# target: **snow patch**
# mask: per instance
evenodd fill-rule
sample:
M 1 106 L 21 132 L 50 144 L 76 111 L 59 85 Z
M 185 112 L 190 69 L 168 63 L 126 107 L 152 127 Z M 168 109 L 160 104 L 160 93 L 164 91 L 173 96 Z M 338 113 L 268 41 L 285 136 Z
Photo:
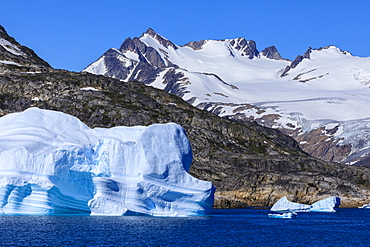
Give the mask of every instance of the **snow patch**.
M 352 71 L 353 75 L 355 79 L 356 80 L 360 82 L 365 85 L 366 85 L 370 84 L 370 72 L 363 69 L 355 68 L 353 68 Z
M 100 91 L 100 90 L 93 87 L 83 87 L 85 88 L 80 88 L 80 90 L 91 91 Z
M 105 57 L 102 57 L 96 61 L 86 68 L 84 71 L 87 72 L 98 75 L 105 75 L 107 73 L 107 69 L 105 65 L 104 58 Z
M 130 51 L 126 51 L 128 52 L 123 53 L 124 56 L 135 61 L 140 62 L 139 55 L 137 53 Z
M 7 64 L 15 65 L 20 66 L 22 66 L 20 64 L 10 61 L 6 61 L 0 60 L 0 63 Z
M 0 38 L 0 45 L 9 52 L 15 55 L 20 56 L 25 55 L 16 45 L 2 38 Z

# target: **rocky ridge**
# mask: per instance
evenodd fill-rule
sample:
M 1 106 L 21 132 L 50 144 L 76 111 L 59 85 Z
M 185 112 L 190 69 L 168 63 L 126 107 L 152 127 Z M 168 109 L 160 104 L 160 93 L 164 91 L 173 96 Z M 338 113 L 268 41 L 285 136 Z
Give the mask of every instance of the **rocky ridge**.
M 25 72 L 36 72 L 47 71 L 51 69 L 50 65 L 35 54 L 35 52 L 27 47 L 21 45 L 13 38 L 9 36 L 4 28 L 0 25 L 0 73 L 13 70 Z
M 168 68 L 171 68 L 171 71 L 175 70 L 180 67 L 170 61 L 167 52 L 162 49 L 157 50 L 143 42 L 142 38 L 149 35 L 165 48 L 170 47 L 176 51 L 179 47 L 155 32 L 153 29 L 150 28 L 139 37 L 132 38 L 127 38 L 121 45 L 119 49 L 113 48 L 110 49 L 105 53 L 95 62 L 92 65 L 103 61 L 104 65 L 104 70 L 91 71 L 96 74 L 103 74 L 109 77 L 115 78 L 127 81 L 131 81 L 136 80 L 148 84 L 152 83 L 156 78 L 158 74 Z M 248 58 L 251 59 L 261 56 L 277 60 L 284 60 L 274 46 L 269 47 L 260 52 L 256 49 L 256 42 L 252 40 L 247 40 L 244 38 L 237 38 L 230 40 L 220 40 L 227 44 L 230 56 L 235 56 L 235 51 Z M 201 50 L 203 45 L 207 43 L 207 39 L 200 41 L 195 41 L 187 43 L 184 47 L 189 47 L 195 50 Z M 163 84 L 169 84 L 166 80 Z M 134 52 L 135 56 L 131 56 Z
M 327 162 L 311 157 L 300 149 L 297 142 L 278 130 L 264 127 L 252 122 L 241 122 L 219 117 L 209 112 L 198 109 L 190 105 L 180 98 L 161 90 L 134 81 L 126 83 L 112 78 L 85 73 L 76 73 L 48 68 L 48 72 L 26 73 L 17 67 L 0 73 L 0 115 L 24 110 L 31 106 L 61 111 L 77 117 L 92 127 L 111 127 L 121 125 L 129 126 L 173 122 L 180 124 L 186 131 L 192 147 L 194 158 L 190 173 L 200 179 L 211 181 L 217 188 L 217 192 L 215 206 L 224 208 L 252 206 L 270 206 L 283 196 L 287 195 L 290 200 L 308 203 L 333 195 L 342 197 L 342 206 L 358 206 L 370 202 L 370 170 L 366 168 L 352 167 Z M 45 65 L 42 61 L 38 64 L 31 64 L 29 69 Z M 2 49 L 1 53 L 9 52 Z

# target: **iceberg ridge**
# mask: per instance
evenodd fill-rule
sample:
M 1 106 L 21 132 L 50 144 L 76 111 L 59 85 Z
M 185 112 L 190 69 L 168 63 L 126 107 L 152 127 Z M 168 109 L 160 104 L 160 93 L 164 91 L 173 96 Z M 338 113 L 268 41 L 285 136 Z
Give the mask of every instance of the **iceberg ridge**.
M 203 215 L 212 210 L 215 187 L 209 182 L 199 180 L 188 174 L 192 160 L 192 151 L 185 132 L 182 127 L 174 123 L 129 127 L 115 127 L 108 129 L 99 128 L 91 129 L 75 117 L 60 112 L 30 108 L 21 113 L 14 113 L 0 118 L 0 214 L 77 214 L 110 215 L 144 214 L 158 216 Z

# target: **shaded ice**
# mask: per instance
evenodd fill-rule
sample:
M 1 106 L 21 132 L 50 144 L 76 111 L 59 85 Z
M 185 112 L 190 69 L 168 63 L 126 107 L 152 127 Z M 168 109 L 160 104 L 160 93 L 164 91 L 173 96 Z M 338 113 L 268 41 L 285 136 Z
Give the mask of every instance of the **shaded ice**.
M 169 216 L 205 215 L 212 209 L 214 192 L 214 186 L 209 182 L 198 180 L 188 174 L 192 160 L 192 152 L 184 130 L 179 125 L 172 123 L 159 125 L 128 127 L 116 127 L 108 129 L 99 128 L 91 129 L 76 118 L 60 112 L 31 108 L 23 112 L 11 114 L 0 118 L 0 214 L 73 214 L 118 215 L 137 214 Z

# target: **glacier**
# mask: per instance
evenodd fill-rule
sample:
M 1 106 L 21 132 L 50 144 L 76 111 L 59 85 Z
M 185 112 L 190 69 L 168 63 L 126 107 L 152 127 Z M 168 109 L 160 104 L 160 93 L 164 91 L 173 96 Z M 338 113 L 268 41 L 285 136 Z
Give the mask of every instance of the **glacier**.
M 340 203 L 340 198 L 338 197 L 333 196 L 316 202 L 311 205 L 308 205 L 299 203 L 295 203 L 288 200 L 286 196 L 284 196 L 275 203 L 270 210 L 276 212 L 335 212 L 335 208 L 339 207 Z
M 60 112 L 35 108 L 29 108 L 23 112 L 10 114 L 0 118 L 0 214 L 23 215 L 85 214 L 90 215 L 132 215 L 177 216 L 206 215 L 212 210 L 215 188 L 212 183 L 194 178 L 188 173 L 192 160 L 192 150 L 183 128 L 174 123 L 130 127 L 96 128 L 92 129 L 73 116 Z

